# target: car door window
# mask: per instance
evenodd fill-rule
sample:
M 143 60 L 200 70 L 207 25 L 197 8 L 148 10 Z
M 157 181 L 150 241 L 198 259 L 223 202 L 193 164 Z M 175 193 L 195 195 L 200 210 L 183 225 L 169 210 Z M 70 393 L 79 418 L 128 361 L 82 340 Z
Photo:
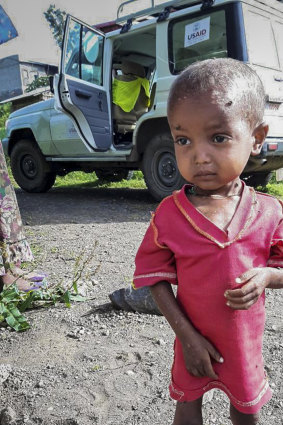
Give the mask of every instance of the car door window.
M 69 27 L 68 42 L 65 57 L 64 70 L 67 75 L 101 86 L 103 84 L 102 79 L 103 51 L 103 46 L 104 38 L 91 30 L 75 21 L 71 21 Z
M 81 25 L 75 21 L 70 21 L 68 41 L 66 51 L 64 65 L 64 72 L 69 75 L 75 77 L 80 78 L 80 70 L 79 66 L 80 58 L 80 37 Z

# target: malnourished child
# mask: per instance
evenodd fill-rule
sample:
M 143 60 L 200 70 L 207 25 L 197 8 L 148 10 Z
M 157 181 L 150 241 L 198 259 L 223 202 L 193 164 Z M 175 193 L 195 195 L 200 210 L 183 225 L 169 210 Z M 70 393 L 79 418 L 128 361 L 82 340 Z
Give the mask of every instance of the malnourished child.
M 251 425 L 257 423 L 260 409 L 272 396 L 264 370 L 262 354 L 262 344 L 265 318 L 264 301 L 264 288 L 283 288 L 283 242 L 282 205 L 278 200 L 268 195 L 256 192 L 241 181 L 240 177 L 250 156 L 259 155 L 269 127 L 263 121 L 265 98 L 263 86 L 257 74 L 245 64 L 232 59 L 213 59 L 192 64 L 177 77 L 172 86 L 168 101 L 168 119 L 173 138 L 177 163 L 180 173 L 188 183 L 183 188 L 161 202 L 152 218 L 151 223 L 136 256 L 135 287 L 149 286 L 156 303 L 176 334 L 170 391 L 171 397 L 178 401 L 173 425 L 203 425 L 201 409 L 203 394 L 214 387 L 223 390 L 230 399 L 230 417 L 234 425 Z M 178 284 L 176 299 L 170 284 Z

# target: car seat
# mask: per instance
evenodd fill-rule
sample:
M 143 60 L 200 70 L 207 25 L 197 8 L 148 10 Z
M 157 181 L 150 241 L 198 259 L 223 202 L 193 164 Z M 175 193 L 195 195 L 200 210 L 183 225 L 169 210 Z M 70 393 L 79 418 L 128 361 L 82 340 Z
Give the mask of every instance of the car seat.
M 133 108 L 127 112 L 118 105 L 119 102 L 113 103 L 114 126 L 116 131 L 120 133 L 132 132 L 134 130 L 136 123 L 140 116 L 147 112 L 149 103 L 149 98 L 145 91 L 144 87 L 141 84 L 139 94 Z M 114 80 L 126 82 L 131 82 L 141 78 L 144 79 L 145 77 L 145 71 L 144 67 L 136 63 L 128 61 L 124 61 L 121 66 L 122 75 L 115 75 Z M 113 99 L 115 96 L 115 86 L 113 83 Z

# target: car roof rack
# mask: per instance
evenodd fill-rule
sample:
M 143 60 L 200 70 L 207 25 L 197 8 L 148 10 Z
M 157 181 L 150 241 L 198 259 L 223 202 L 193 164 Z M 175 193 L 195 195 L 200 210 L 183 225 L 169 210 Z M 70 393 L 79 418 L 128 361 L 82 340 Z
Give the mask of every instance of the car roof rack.
M 202 3 L 202 7 L 205 8 L 212 6 L 215 0 L 172 0 L 161 3 L 157 0 L 147 0 L 150 5 L 150 7 L 125 15 L 122 15 L 124 7 L 142 1 L 140 0 L 126 0 L 121 3 L 117 10 L 116 24 L 122 24 L 128 22 L 131 24 L 133 20 L 146 19 L 150 17 L 158 17 L 162 12 L 169 11 L 177 10 Z M 281 10 L 283 2 L 283 0 L 272 0 L 272 2 L 269 0 L 254 0 L 260 3 L 267 5 L 272 8 Z
M 163 3 L 155 4 L 156 0 L 148 0 L 152 5 L 149 7 L 127 15 L 122 16 L 122 14 L 124 7 L 139 1 L 141 0 L 127 0 L 123 2 L 118 6 L 116 24 L 126 22 L 129 20 L 134 19 L 141 17 L 145 18 L 148 16 L 156 17 L 162 12 L 163 12 L 165 8 L 170 8 L 170 7 L 178 9 L 180 7 L 185 7 L 193 5 L 202 4 L 204 0 L 174 0 L 168 1 Z

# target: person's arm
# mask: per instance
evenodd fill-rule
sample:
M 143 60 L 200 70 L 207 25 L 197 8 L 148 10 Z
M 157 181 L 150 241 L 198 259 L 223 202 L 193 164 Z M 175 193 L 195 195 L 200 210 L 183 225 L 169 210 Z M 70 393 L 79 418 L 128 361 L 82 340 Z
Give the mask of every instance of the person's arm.
M 224 360 L 221 356 L 209 341 L 200 334 L 193 326 L 187 317 L 182 311 L 177 302 L 170 283 L 163 281 L 150 287 L 152 295 L 160 311 L 165 317 L 182 344 L 184 357 L 187 370 L 190 374 L 198 377 L 207 376 L 213 379 L 218 379 L 218 377 L 214 371 L 212 365 L 212 358 L 221 364 Z
M 274 289 L 282 289 L 283 287 L 283 269 L 279 268 L 272 268 L 268 267 L 268 268 L 270 271 L 270 282 L 267 286 L 267 288 Z
M 231 308 L 235 310 L 247 310 L 254 304 L 255 304 L 262 294 L 265 288 L 276 289 L 283 289 L 283 269 L 280 269 L 268 267 L 262 268 L 254 268 L 249 270 L 236 279 L 235 282 L 242 286 L 238 289 L 228 290 L 224 293 L 227 301 L 226 304 Z

